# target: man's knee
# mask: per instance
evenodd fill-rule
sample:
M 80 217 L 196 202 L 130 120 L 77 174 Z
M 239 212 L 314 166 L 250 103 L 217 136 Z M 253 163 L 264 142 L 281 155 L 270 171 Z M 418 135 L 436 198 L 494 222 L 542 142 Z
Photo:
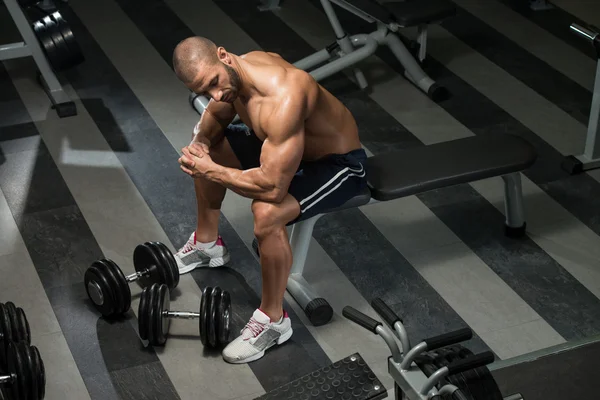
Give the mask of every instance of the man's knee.
M 299 211 L 299 206 L 294 198 L 288 195 L 281 203 L 266 202 L 261 200 L 253 200 L 251 208 L 254 218 L 254 231 L 255 237 L 259 240 L 280 229 L 296 217 Z

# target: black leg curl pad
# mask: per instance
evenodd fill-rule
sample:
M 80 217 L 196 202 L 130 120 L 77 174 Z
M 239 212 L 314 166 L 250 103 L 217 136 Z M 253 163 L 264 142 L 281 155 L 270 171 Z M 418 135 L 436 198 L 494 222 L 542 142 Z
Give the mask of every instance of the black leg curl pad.
M 207 287 L 203 289 L 198 312 L 174 311 L 170 310 L 169 290 L 165 284 L 155 283 L 143 289 L 138 310 L 138 326 L 140 338 L 155 346 L 161 346 L 166 343 L 170 325 L 170 318 L 199 319 L 199 333 L 202 344 L 207 347 L 216 348 L 226 344 L 229 340 L 231 313 L 231 300 L 228 292 L 218 287 Z
M 45 398 L 45 370 L 43 361 L 37 348 L 24 341 L 16 342 L 13 341 L 8 344 L 7 351 L 7 360 L 6 375 L 0 374 L 0 386 L 4 391 L 4 396 L 8 399 L 39 400 Z
M 126 276 L 114 261 L 107 259 L 98 259 L 85 271 L 84 282 L 88 296 L 98 311 L 105 317 L 110 317 L 122 315 L 130 309 L 131 303 L 131 294 L 129 283 L 138 280 L 141 287 L 146 287 L 154 283 L 166 284 L 168 290 L 173 290 L 178 284 L 180 279 L 177 264 L 171 251 L 163 244 L 159 242 L 147 242 L 136 246 L 133 255 L 133 261 L 136 273 Z
M 30 327 L 24 312 L 22 308 L 16 307 L 14 303 L 10 302 L 5 303 L 0 303 L 0 371 L 6 370 L 7 361 L 8 347 L 11 342 L 20 342 L 22 341 L 28 344 L 31 344 L 31 336 Z

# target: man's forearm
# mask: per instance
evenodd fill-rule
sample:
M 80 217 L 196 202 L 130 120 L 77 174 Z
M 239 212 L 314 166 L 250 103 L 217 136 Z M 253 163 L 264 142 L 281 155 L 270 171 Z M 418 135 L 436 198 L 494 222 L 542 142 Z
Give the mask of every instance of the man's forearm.
M 279 202 L 283 200 L 282 195 L 282 190 L 268 178 L 260 168 L 254 168 L 247 170 L 242 170 L 230 168 L 215 164 L 215 167 L 209 171 L 206 175 L 208 179 L 221 185 L 231 190 L 244 197 L 266 201 L 275 202 Z

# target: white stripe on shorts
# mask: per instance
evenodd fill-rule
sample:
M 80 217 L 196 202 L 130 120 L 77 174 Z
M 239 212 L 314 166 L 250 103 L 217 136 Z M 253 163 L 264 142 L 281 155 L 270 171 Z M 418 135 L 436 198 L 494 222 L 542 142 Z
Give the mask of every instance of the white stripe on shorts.
M 361 163 L 361 170 L 355 170 L 347 167 L 343 169 L 339 172 L 327 182 L 313 193 L 299 202 L 301 208 L 301 212 L 304 212 L 309 209 L 320 201 L 329 194 L 338 188 L 344 182 L 349 178 L 353 176 L 364 177 L 365 175 L 364 168 Z M 318 194 L 329 188 L 329 190 L 313 201 L 308 204 L 305 204 Z M 331 186 L 338 178 L 345 174 L 346 174 L 335 186 L 331 187 Z

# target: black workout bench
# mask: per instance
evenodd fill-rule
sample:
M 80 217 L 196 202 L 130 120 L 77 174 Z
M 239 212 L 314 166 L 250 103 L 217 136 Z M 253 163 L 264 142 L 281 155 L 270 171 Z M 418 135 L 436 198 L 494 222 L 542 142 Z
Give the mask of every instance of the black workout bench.
M 508 237 L 519 237 L 525 234 L 525 223 L 520 172 L 528 168 L 535 162 L 537 155 L 532 145 L 520 137 L 507 134 L 475 136 L 424 146 L 381 154 L 368 158 L 365 166 L 368 180 L 368 189 L 338 208 L 333 209 L 292 225 L 290 239 L 293 256 L 293 263 L 288 281 L 287 290 L 302 308 L 313 325 L 317 326 L 325 324 L 330 321 L 333 311 L 327 300 L 318 296 L 302 275 L 314 226 L 318 219 L 325 214 L 384 201 L 388 201 L 433 190 L 499 176 L 504 179 L 505 199 L 505 232 Z M 256 241 L 252 244 L 257 252 L 258 247 Z

